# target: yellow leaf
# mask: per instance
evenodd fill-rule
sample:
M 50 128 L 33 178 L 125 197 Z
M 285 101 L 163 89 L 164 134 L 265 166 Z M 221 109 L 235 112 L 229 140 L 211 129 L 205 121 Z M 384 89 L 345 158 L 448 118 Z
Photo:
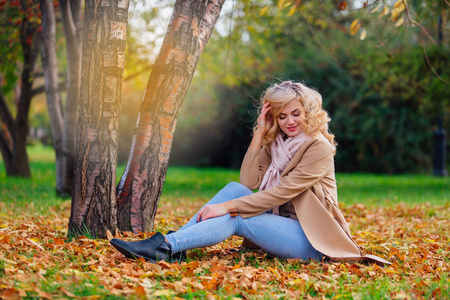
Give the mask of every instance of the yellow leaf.
M 373 9 L 371 11 L 372 14 L 378 11 L 382 6 L 382 1 L 380 1 L 378 5 Z
M 360 36 L 360 40 L 364 40 L 365 39 L 367 35 L 367 30 L 366 32 L 365 28 L 363 28 Z
M 397 7 L 393 7 L 399 11 L 399 13 L 404 11 L 406 8 L 404 4 L 403 3 L 402 1 L 402 5 Z
M 292 3 L 293 2 L 289 1 L 285 3 L 283 7 L 284 8 L 286 8 L 292 5 Z
M 269 270 L 278 277 L 280 277 L 280 274 L 274 269 L 270 267 L 268 267 Z
M 353 30 L 355 27 L 359 22 L 359 18 L 356 19 L 351 23 L 350 30 Z
M 351 35 L 355 35 L 357 33 L 361 26 L 361 23 L 359 23 L 359 18 L 355 19 L 352 23 L 350 27 L 350 31 Z
M 393 8 L 391 12 L 392 18 L 391 16 L 392 21 L 396 22 L 395 21 L 398 19 L 399 16 L 399 12 L 400 13 L 398 9 L 394 8 L 394 10 Z
M 401 8 L 401 10 L 404 10 L 405 9 L 405 5 L 403 0 L 399 0 L 394 4 L 394 8 Z
M 290 10 L 288 14 L 288 16 L 292 16 L 295 12 L 296 8 L 294 5 Z
M 359 30 L 361 26 L 361 25 L 362 24 L 358 23 L 353 32 L 352 35 L 355 35 Z
M 262 16 L 266 13 L 269 7 L 270 6 L 265 6 L 265 7 L 261 9 L 260 14 Z
M 278 9 L 281 10 L 283 6 L 284 2 L 284 0 L 279 0 L 278 3 Z
M 287 282 L 289 285 L 299 285 L 303 283 L 305 281 L 301 279 L 294 279 Z
M 386 5 L 378 18 L 381 18 L 389 13 L 389 9 Z
M 402 17 L 399 19 L 398 20 L 395 25 L 397 27 L 403 25 L 404 22 L 404 18 Z
M 170 290 L 164 289 L 166 290 L 158 290 L 153 293 L 152 296 L 163 296 L 171 298 L 172 295 L 176 293 L 175 292 Z

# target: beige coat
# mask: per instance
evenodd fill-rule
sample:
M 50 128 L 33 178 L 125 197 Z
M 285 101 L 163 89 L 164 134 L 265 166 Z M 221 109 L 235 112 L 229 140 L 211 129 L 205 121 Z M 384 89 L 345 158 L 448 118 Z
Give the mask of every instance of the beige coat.
M 348 225 L 338 206 L 337 191 L 334 169 L 333 147 L 323 135 L 321 134 L 308 140 L 301 144 L 296 154 L 281 174 L 280 185 L 266 190 L 259 191 L 251 195 L 232 200 L 240 215 L 244 218 L 255 216 L 291 201 L 295 210 L 298 219 L 308 239 L 314 248 L 322 253 L 332 261 L 369 261 L 382 265 L 390 263 L 380 258 L 370 255 L 362 256 L 360 248 L 352 239 Z M 271 162 L 270 147 L 266 146 L 257 152 L 247 151 L 241 167 L 240 183 L 253 190 L 258 189 L 263 177 Z

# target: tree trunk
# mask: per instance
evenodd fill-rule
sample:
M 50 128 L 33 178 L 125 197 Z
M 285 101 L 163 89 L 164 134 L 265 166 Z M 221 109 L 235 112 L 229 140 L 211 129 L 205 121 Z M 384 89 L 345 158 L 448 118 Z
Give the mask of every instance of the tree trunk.
M 192 79 L 199 58 L 211 34 L 223 4 L 225 0 L 176 0 L 174 11 L 160 52 L 151 73 L 143 100 L 141 104 L 139 116 L 127 166 L 118 187 L 118 222 L 120 230 L 145 231 L 153 229 L 154 219 L 166 174 L 171 146 L 177 118 L 178 112 Z
M 76 144 L 76 124 L 78 117 L 78 112 L 79 95 L 81 76 L 81 48 L 82 44 L 81 37 L 81 0 L 60 0 L 60 5 L 66 42 L 67 58 L 67 76 L 68 80 L 66 105 L 64 112 L 63 139 L 63 165 L 62 178 L 56 181 L 60 180 L 62 184 L 60 189 L 57 188 L 57 193 L 61 195 L 72 195 L 73 177 L 73 172 Z
M 0 134 L 0 150 L 2 155 L 6 170 L 7 175 L 10 176 L 13 172 L 13 167 L 12 158 L 14 147 L 12 136 L 12 132 L 14 131 L 14 120 L 9 109 L 5 98 L 0 88 L 0 118 L 3 122 L 1 123 Z
M 115 231 L 117 224 L 116 214 L 117 210 L 116 191 L 115 185 L 118 144 L 118 121 L 119 117 L 126 39 L 126 30 L 128 14 L 128 0 L 86 0 L 83 30 L 83 50 L 79 113 L 79 117 L 77 125 L 77 145 L 74 169 L 74 179 L 71 214 L 69 224 L 69 234 L 74 235 L 86 234 L 87 229 L 91 235 L 102 238 L 106 237 L 106 230 Z
M 62 190 L 63 166 L 63 151 L 62 147 L 63 125 L 63 120 L 62 107 L 58 84 L 58 71 L 55 40 L 55 17 L 53 4 L 53 0 L 40 0 L 40 4 L 42 15 L 42 28 L 40 41 L 42 61 L 44 71 L 45 83 L 45 88 L 47 99 L 47 103 L 53 138 L 53 143 L 56 155 L 56 187 L 57 191 Z
M 16 115 L 15 120 L 7 107 L 6 100 L 0 91 L 0 115 L 4 123 L 0 132 L 0 147 L 6 166 L 7 176 L 31 177 L 31 173 L 26 148 L 27 137 L 29 129 L 28 116 L 32 95 L 32 86 L 34 78 L 34 68 L 38 54 L 38 48 L 36 45 L 36 37 L 38 26 L 35 22 L 30 22 L 24 15 L 22 22 L 20 33 L 20 39 L 23 55 L 23 67 L 20 82 L 20 95 L 17 104 Z M 23 9 L 26 9 L 27 4 L 24 0 L 21 4 Z

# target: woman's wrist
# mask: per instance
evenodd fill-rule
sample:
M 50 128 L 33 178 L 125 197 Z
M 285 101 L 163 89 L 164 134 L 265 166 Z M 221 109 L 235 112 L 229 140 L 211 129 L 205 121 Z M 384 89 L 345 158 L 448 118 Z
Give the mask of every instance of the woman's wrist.
M 264 137 L 265 133 L 265 131 L 263 131 L 259 128 L 257 128 L 253 135 L 253 137 L 261 138 L 262 139 Z
M 261 149 L 263 138 L 263 134 L 257 130 L 254 134 L 251 142 L 249 148 L 250 151 L 258 151 Z
M 231 202 L 233 201 L 226 201 L 228 202 L 224 202 L 224 204 L 228 213 L 232 213 L 237 212 L 237 210 L 233 203 Z

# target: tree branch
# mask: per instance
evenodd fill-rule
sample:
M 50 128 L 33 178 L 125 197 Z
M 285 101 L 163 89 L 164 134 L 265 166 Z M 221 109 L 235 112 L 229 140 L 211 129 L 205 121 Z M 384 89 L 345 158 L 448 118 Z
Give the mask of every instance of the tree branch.
M 39 72 L 35 72 L 34 75 L 35 78 L 44 77 L 44 73 L 40 71 Z M 64 72 L 58 72 L 58 76 L 64 78 L 65 78 L 67 74 Z
M 409 22 L 412 24 L 419 26 L 424 34 L 426 35 L 433 44 L 437 45 L 436 41 L 430 36 L 428 32 L 422 25 L 422 24 L 416 21 L 411 18 L 411 12 L 409 9 L 405 0 L 403 0 L 403 2 L 405 6 L 405 10 L 406 16 Z
M 424 40 L 422 34 L 421 36 L 421 42 L 425 58 L 426 61 L 428 66 L 436 76 L 438 79 L 445 83 L 449 84 L 450 82 L 442 78 L 437 72 L 431 64 L 431 62 L 429 60 L 426 49 Z
M 61 14 L 63 15 L 62 19 L 64 31 L 66 38 L 67 44 L 71 43 L 68 41 L 74 40 L 74 38 L 77 32 L 73 17 L 71 8 L 70 3 L 72 1 L 65 0 L 61 0 L 60 3 L 61 10 Z
M 14 121 L 13 117 L 9 108 L 6 102 L 6 100 L 0 88 L 0 117 L 3 121 L 6 126 L 8 131 L 11 132 L 13 131 Z
M 395 56 L 386 48 L 385 44 L 387 40 L 382 41 L 381 38 L 383 36 L 381 36 L 377 33 L 375 24 L 374 23 L 373 19 L 371 19 L 372 26 L 374 29 L 374 30 L 378 43 L 378 44 L 374 46 L 377 48 L 382 47 L 390 57 L 395 58 Z M 384 32 L 384 28 L 386 23 L 386 20 L 383 26 L 382 32 Z
M 45 85 L 36 88 L 32 90 L 32 97 L 33 97 L 40 94 L 45 92 Z M 67 91 L 67 82 L 62 82 L 58 84 L 58 90 L 61 91 Z
M 9 140 L 4 132 L 0 127 L 0 152 L 3 154 L 4 158 L 5 161 L 11 158 L 13 151 L 10 138 Z M 1 125 L 1 121 L 0 123 Z
M 318 45 L 326 52 L 327 52 L 334 61 L 338 61 L 338 59 L 334 56 L 333 55 L 320 41 L 315 34 L 313 29 L 312 27 L 307 20 L 305 15 L 304 14 L 300 9 L 299 11 L 303 18 L 305 23 L 306 23 L 311 34 Z

